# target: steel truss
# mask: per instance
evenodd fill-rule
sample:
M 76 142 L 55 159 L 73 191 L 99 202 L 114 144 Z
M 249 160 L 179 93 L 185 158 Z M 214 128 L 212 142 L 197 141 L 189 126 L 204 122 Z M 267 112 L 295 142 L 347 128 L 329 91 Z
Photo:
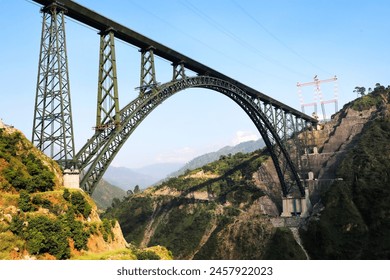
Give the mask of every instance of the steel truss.
M 172 64 L 173 68 L 173 74 L 172 81 L 176 81 L 177 80 L 186 78 L 184 62 L 179 62 L 181 63 L 174 63 Z
M 111 28 L 105 31 L 100 33 L 100 44 L 99 65 L 98 88 L 97 107 L 96 130 L 103 130 L 110 124 L 115 126 L 119 124 L 119 106 L 118 93 L 117 76 L 114 37 L 114 32 Z
M 64 17 L 65 9 L 56 4 L 53 4 L 42 9 L 43 17 L 41 41 L 38 73 L 36 94 L 32 137 L 32 141 L 37 148 L 49 155 L 59 163 L 62 168 L 71 168 L 74 155 L 74 143 L 70 93 L 65 33 L 65 22 Z
M 139 96 L 120 111 L 120 125 L 118 129 L 108 127 L 103 131 L 96 132 L 94 136 L 90 140 L 80 151 L 76 156 L 76 160 L 79 168 L 84 170 L 84 176 L 81 180 L 81 186 L 87 191 L 92 193 L 98 182 L 120 149 L 139 124 L 159 105 L 165 100 L 180 91 L 190 88 L 205 88 L 217 91 L 227 96 L 237 103 L 248 115 L 257 127 L 269 150 L 277 172 L 282 187 L 282 191 L 284 196 L 291 194 L 293 190 L 297 190 L 301 196 L 304 196 L 304 188 L 299 176 L 284 144 L 282 139 L 262 109 L 262 102 L 258 99 L 249 95 L 243 90 L 232 84 L 226 81 L 208 76 L 198 76 L 189 78 L 179 79 L 175 81 L 164 84 L 154 90 L 150 90 L 144 94 Z
M 139 92 L 140 90 L 140 95 L 142 95 L 149 90 L 153 89 L 158 86 L 157 79 L 156 81 L 156 76 L 154 58 L 154 48 L 152 47 L 148 47 L 148 48 L 140 50 L 141 54 L 141 66 L 140 83 Z

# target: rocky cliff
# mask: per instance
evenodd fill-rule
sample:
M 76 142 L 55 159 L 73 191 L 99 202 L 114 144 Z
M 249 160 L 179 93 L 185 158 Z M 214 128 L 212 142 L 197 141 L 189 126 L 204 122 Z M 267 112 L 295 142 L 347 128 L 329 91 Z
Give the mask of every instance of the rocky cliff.
M 390 115 L 390 87 L 377 86 L 373 92 L 349 104 L 338 114 L 334 118 L 332 122 L 324 125 L 330 132 L 320 147 L 321 152 L 330 156 L 322 158 L 321 166 L 318 170 L 316 180 L 312 185 L 313 200 L 315 203 L 313 212 L 300 231 L 304 245 L 312 258 L 317 259 L 390 259 L 390 242 L 388 237 L 390 233 Z M 322 156 L 313 154 L 314 159 Z

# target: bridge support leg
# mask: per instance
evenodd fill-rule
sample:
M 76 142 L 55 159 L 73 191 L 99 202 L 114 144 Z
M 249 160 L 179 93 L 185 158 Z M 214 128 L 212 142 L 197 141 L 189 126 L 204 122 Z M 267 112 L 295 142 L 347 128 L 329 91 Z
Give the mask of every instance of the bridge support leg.
M 151 89 L 153 89 L 158 85 L 157 83 L 155 70 L 154 55 L 154 51 L 153 47 L 151 47 L 144 49 L 140 50 L 141 54 L 141 65 L 140 84 L 140 88 L 139 86 L 141 96 L 147 91 Z
M 113 30 L 109 29 L 100 33 L 100 43 L 99 66 L 98 91 L 97 106 L 96 130 L 104 130 L 108 124 L 115 126 L 119 125 L 120 121 L 119 107 L 118 90 L 117 79 L 116 58 L 115 53 L 114 34 Z
M 67 55 L 66 49 L 65 30 L 64 10 L 55 3 L 42 9 L 43 17 L 42 31 L 39 62 L 33 126 L 32 135 L 32 141 L 36 147 L 50 156 L 59 163 L 62 168 L 69 168 L 73 166 L 74 150 L 74 144 L 70 94 Z
M 173 74 L 172 81 L 176 81 L 177 80 L 186 78 L 184 63 L 185 62 L 180 62 L 178 63 L 174 63 L 172 64 L 173 68 Z

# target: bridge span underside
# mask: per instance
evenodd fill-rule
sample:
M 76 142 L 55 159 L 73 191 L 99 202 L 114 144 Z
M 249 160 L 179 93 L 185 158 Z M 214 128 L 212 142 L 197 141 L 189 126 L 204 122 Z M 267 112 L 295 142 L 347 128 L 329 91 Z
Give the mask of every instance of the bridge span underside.
M 33 0 L 43 5 L 43 21 L 41 45 L 41 56 L 39 67 L 33 135 L 33 141 L 42 151 L 59 150 L 55 158 L 63 168 L 76 168 L 81 170 L 81 187 L 91 194 L 113 159 L 136 128 L 150 113 L 166 99 L 183 90 L 191 88 L 203 88 L 219 92 L 230 98 L 244 110 L 257 128 L 268 148 L 285 197 L 293 195 L 305 197 L 305 190 L 297 170 L 297 161 L 292 160 L 288 148 L 288 139 L 293 138 L 299 142 L 297 135 L 315 124 L 316 120 L 266 95 L 200 63 L 96 13 L 70 0 L 62 0 L 61 3 L 54 0 Z M 100 54 L 96 126 L 95 133 L 78 153 L 74 156 L 72 119 L 70 101 L 70 91 L 68 87 L 68 76 L 64 19 L 66 15 L 99 30 L 100 40 Z M 119 98 L 116 73 L 115 39 L 122 40 L 140 48 L 141 60 L 139 96 L 123 108 L 119 109 Z M 172 63 L 173 69 L 172 80 L 162 84 L 157 82 L 154 61 L 154 54 Z M 195 77 L 189 77 L 185 74 L 187 69 L 195 73 Z M 55 71 L 58 67 L 63 71 Z M 300 147 L 295 147 L 296 152 Z

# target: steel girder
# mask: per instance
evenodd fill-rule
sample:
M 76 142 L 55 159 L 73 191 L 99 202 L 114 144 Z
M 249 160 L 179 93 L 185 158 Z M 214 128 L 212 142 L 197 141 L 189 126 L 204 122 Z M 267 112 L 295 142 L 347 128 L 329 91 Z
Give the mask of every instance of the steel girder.
M 294 165 L 278 134 L 264 112 L 261 109 L 261 102 L 241 89 L 229 82 L 216 78 L 208 76 L 189 77 L 164 84 L 139 96 L 120 111 L 120 126 L 116 129 L 108 127 L 103 131 L 96 133 L 81 150 L 76 156 L 76 160 L 80 169 L 84 169 L 84 176 L 81 180 L 81 187 L 91 193 L 115 156 L 131 134 L 136 128 L 146 117 L 150 113 L 165 100 L 174 94 L 185 89 L 198 87 L 199 88 L 205 88 L 217 91 L 227 96 L 237 103 L 248 115 L 257 127 L 267 146 L 270 150 L 270 154 L 274 163 L 282 187 L 283 195 L 286 196 L 291 193 L 292 188 L 297 187 L 301 195 L 304 196 L 304 189 Z M 287 163 L 288 174 L 284 173 L 281 167 L 283 162 Z M 278 150 L 278 153 L 275 152 L 275 146 Z
M 118 93 L 117 76 L 116 63 L 114 31 L 110 29 L 100 33 L 100 45 L 99 64 L 98 87 L 97 107 L 96 124 L 96 130 L 104 130 L 107 125 L 110 124 L 115 126 L 119 124 L 119 106 Z
M 41 42 L 35 104 L 32 137 L 32 141 L 37 148 L 49 155 L 60 164 L 61 168 L 71 168 L 74 155 L 74 142 L 70 92 L 65 33 L 64 9 L 59 7 L 56 3 L 42 9 L 43 16 Z

